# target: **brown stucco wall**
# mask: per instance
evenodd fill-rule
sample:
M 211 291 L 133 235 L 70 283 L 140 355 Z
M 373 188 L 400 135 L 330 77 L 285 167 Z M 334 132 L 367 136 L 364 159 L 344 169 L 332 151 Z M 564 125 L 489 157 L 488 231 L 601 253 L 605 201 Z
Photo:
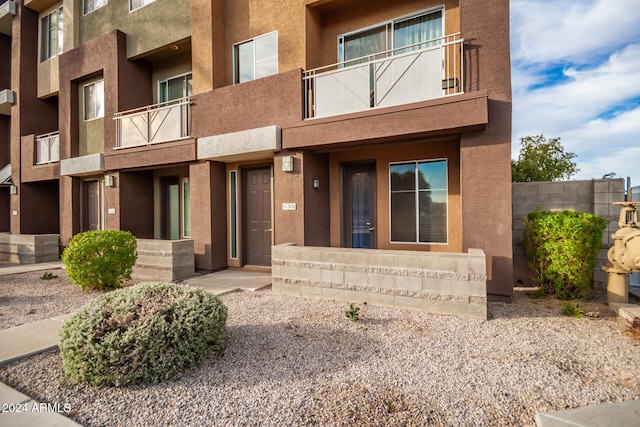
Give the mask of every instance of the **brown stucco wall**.
M 275 125 L 282 127 L 301 121 L 302 115 L 302 87 L 301 70 L 297 69 L 288 72 L 236 85 L 228 86 L 213 90 L 193 97 L 192 114 L 192 136 L 197 138 Z
M 141 167 L 159 166 L 192 161 L 196 160 L 196 143 L 195 139 L 189 139 L 180 141 L 140 147 L 135 147 L 112 151 L 105 153 L 105 169 L 112 170 Z
M 10 88 L 11 82 L 11 61 L 3 60 L 0 64 L 0 90 Z M 0 34 L 0 58 L 11 58 L 11 38 L 4 34 Z
M 194 94 L 204 93 L 225 85 L 227 70 L 224 33 L 224 0 L 191 0 L 191 16 L 199 17 L 192 21 L 191 29 L 192 33 L 192 57 L 198 59 L 194 62 L 193 71 L 193 90 Z
M 16 211 L 19 215 L 11 215 L 11 233 L 26 233 L 30 230 L 45 230 L 53 228 L 49 222 L 52 217 L 43 217 L 32 213 L 36 211 L 42 211 L 42 206 L 49 206 L 46 200 L 41 198 L 39 191 L 32 188 L 23 192 L 21 188 L 21 136 L 32 134 L 37 135 L 57 130 L 57 99 L 41 100 L 37 98 L 38 30 L 38 13 L 24 7 L 21 3 L 17 3 L 17 12 L 13 22 L 11 44 L 12 42 L 11 63 L 11 89 L 16 92 L 17 99 L 15 104 L 11 107 L 11 128 L 10 132 L 12 173 L 14 184 L 18 186 L 18 194 L 10 197 L 11 211 Z M 21 219 L 24 213 L 26 219 Z
M 304 216 L 305 214 L 304 243 L 305 246 L 330 246 L 330 196 L 329 155 L 304 151 L 303 156 L 304 178 Z M 319 179 L 319 188 L 313 189 L 313 179 Z
M 58 180 L 52 180 L 50 181 L 42 181 L 35 183 L 23 183 L 20 188 L 21 198 L 25 207 L 21 212 L 21 233 L 26 234 L 58 234 L 60 229 L 59 212 L 58 189 Z
M 9 163 L 10 163 L 10 116 L 0 115 L 0 169 Z
M 0 187 L 0 232 L 10 232 L 10 213 L 11 215 L 10 206 L 10 196 L 8 187 Z
M 194 245 L 196 269 L 212 271 L 227 267 L 227 221 L 226 186 L 226 169 L 225 164 L 217 162 L 199 162 L 190 164 L 189 171 L 191 198 L 191 233 Z
M 116 213 L 120 220 L 119 229 L 132 232 L 137 238 L 148 239 L 154 239 L 154 178 L 153 171 L 137 171 L 135 172 L 120 172 L 116 178 L 116 186 L 112 190 L 118 191 L 119 199 L 119 208 Z M 106 205 L 107 209 L 112 206 Z
M 327 118 L 308 120 L 283 128 L 283 148 L 289 149 L 363 141 L 381 140 L 385 138 L 403 138 L 419 136 L 428 136 L 459 133 L 458 132 L 484 128 L 489 121 L 487 102 L 488 96 L 486 92 L 476 92 L 394 107 L 375 109 L 353 114 L 348 114 Z
M 513 290 L 511 211 L 511 97 L 509 29 L 509 0 L 491 0 L 480 2 L 469 0 L 460 0 L 462 36 L 470 42 L 465 52 L 467 63 L 466 90 L 487 90 L 489 94 L 489 123 L 485 131 L 463 134 L 460 142 L 461 148 L 463 211 L 462 223 L 463 229 L 463 251 L 480 246 L 487 254 L 487 292 L 495 298 L 511 298 Z

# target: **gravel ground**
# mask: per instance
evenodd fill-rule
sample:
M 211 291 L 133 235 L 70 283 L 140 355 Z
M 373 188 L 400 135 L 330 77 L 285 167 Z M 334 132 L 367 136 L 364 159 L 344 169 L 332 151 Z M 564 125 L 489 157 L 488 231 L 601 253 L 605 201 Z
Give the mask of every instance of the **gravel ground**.
M 553 299 L 530 300 L 523 289 L 517 289 L 514 304 L 489 303 L 490 321 L 450 316 L 440 316 L 361 305 L 361 320 L 351 323 L 344 314 L 347 304 L 277 296 L 268 291 L 231 293 L 221 297 L 229 309 L 226 350 L 222 358 L 207 360 L 201 368 L 160 384 L 128 387 L 122 389 L 64 385 L 59 352 L 52 351 L 0 368 L 0 380 L 43 402 L 70 406 L 69 417 L 86 426 L 208 425 L 243 426 L 361 425 L 365 426 L 534 425 L 536 413 L 640 398 L 640 342 L 624 334 L 628 323 L 612 316 L 605 306 L 586 306 L 587 311 L 600 311 L 601 319 L 578 319 L 559 316 L 561 304 Z M 64 312 L 83 302 L 85 297 L 61 278 L 51 298 L 43 296 L 37 274 L 0 279 L 2 325 L 20 324 L 33 318 L 23 313 L 29 306 L 39 314 L 51 303 Z M 4 306 L 17 291 L 22 295 L 21 309 L 8 311 Z M 64 304 L 55 303 L 59 294 Z

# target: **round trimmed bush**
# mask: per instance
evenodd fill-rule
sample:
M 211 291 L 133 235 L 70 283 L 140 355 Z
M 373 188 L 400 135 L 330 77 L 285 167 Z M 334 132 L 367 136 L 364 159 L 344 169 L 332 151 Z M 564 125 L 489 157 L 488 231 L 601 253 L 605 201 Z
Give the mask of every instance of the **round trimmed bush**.
M 89 288 L 101 290 L 107 290 L 119 287 L 125 280 L 130 279 L 133 268 L 137 258 L 136 247 L 136 238 L 129 231 L 107 230 L 96 230 L 76 234 L 65 249 L 61 257 L 66 269 L 67 274 L 71 282 L 82 288 Z
M 221 354 L 223 350 L 227 309 L 218 297 L 199 288 L 160 282 L 143 282 L 134 286 L 113 291 L 90 303 L 72 314 L 63 324 L 60 330 L 60 349 L 66 378 L 74 383 L 87 382 L 96 386 L 119 386 L 144 382 L 158 382 L 169 378 L 178 372 L 198 366 L 204 357 L 211 353 Z

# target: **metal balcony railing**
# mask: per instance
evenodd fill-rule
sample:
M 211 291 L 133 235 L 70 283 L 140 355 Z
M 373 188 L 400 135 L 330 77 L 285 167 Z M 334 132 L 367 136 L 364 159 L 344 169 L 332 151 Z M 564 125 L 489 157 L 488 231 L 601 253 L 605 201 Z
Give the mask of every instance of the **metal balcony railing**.
M 317 118 L 357 112 L 373 108 L 387 107 L 442 97 L 463 92 L 463 40 L 458 33 L 443 37 L 322 67 L 304 72 L 305 102 L 305 119 Z
M 114 118 L 117 122 L 117 148 L 124 148 L 161 143 L 189 138 L 190 134 L 190 99 L 187 97 L 122 112 L 116 113 Z
M 38 165 L 57 162 L 60 160 L 59 151 L 59 132 L 55 132 L 36 136 L 35 141 L 35 164 Z

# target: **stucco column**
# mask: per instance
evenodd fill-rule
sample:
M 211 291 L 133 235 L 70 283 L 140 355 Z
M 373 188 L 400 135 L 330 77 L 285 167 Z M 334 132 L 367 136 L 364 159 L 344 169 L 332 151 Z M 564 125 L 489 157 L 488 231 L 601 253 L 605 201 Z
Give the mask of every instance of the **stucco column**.
M 509 0 L 490 0 L 479 2 L 472 0 L 460 0 L 462 37 L 466 40 L 465 49 L 465 91 L 487 90 L 489 94 L 489 122 L 486 131 L 462 134 L 460 144 L 462 208 L 463 251 L 473 248 L 484 248 L 487 259 L 487 291 L 492 299 L 511 298 L 513 291 L 512 237 L 511 211 L 512 207 L 511 172 L 511 94 L 510 71 L 509 16 Z
M 209 91 L 224 85 L 225 56 L 227 49 L 224 44 L 224 31 L 225 25 L 223 21 L 225 14 L 223 0 L 192 0 L 190 4 L 191 8 L 191 16 L 198 19 L 192 19 L 191 30 L 192 34 L 191 39 L 192 55 L 194 66 L 192 71 L 193 77 L 193 95 Z
M 62 246 L 66 246 L 74 235 L 80 231 L 80 183 L 79 178 L 75 178 L 68 176 L 61 176 L 59 181 L 60 197 L 59 205 L 60 207 L 60 240 Z
M 206 162 L 193 163 L 189 165 L 189 177 L 191 197 L 191 236 L 194 241 L 195 263 L 196 269 L 211 271 L 227 267 L 227 233 L 226 166 L 221 162 Z
M 273 196 L 274 204 L 273 233 L 275 245 L 286 243 L 294 243 L 301 246 L 305 245 L 305 209 L 303 165 L 303 154 L 299 152 L 281 151 L 274 156 L 274 192 Z M 283 161 L 284 157 L 293 159 L 293 171 L 287 172 L 283 170 Z

